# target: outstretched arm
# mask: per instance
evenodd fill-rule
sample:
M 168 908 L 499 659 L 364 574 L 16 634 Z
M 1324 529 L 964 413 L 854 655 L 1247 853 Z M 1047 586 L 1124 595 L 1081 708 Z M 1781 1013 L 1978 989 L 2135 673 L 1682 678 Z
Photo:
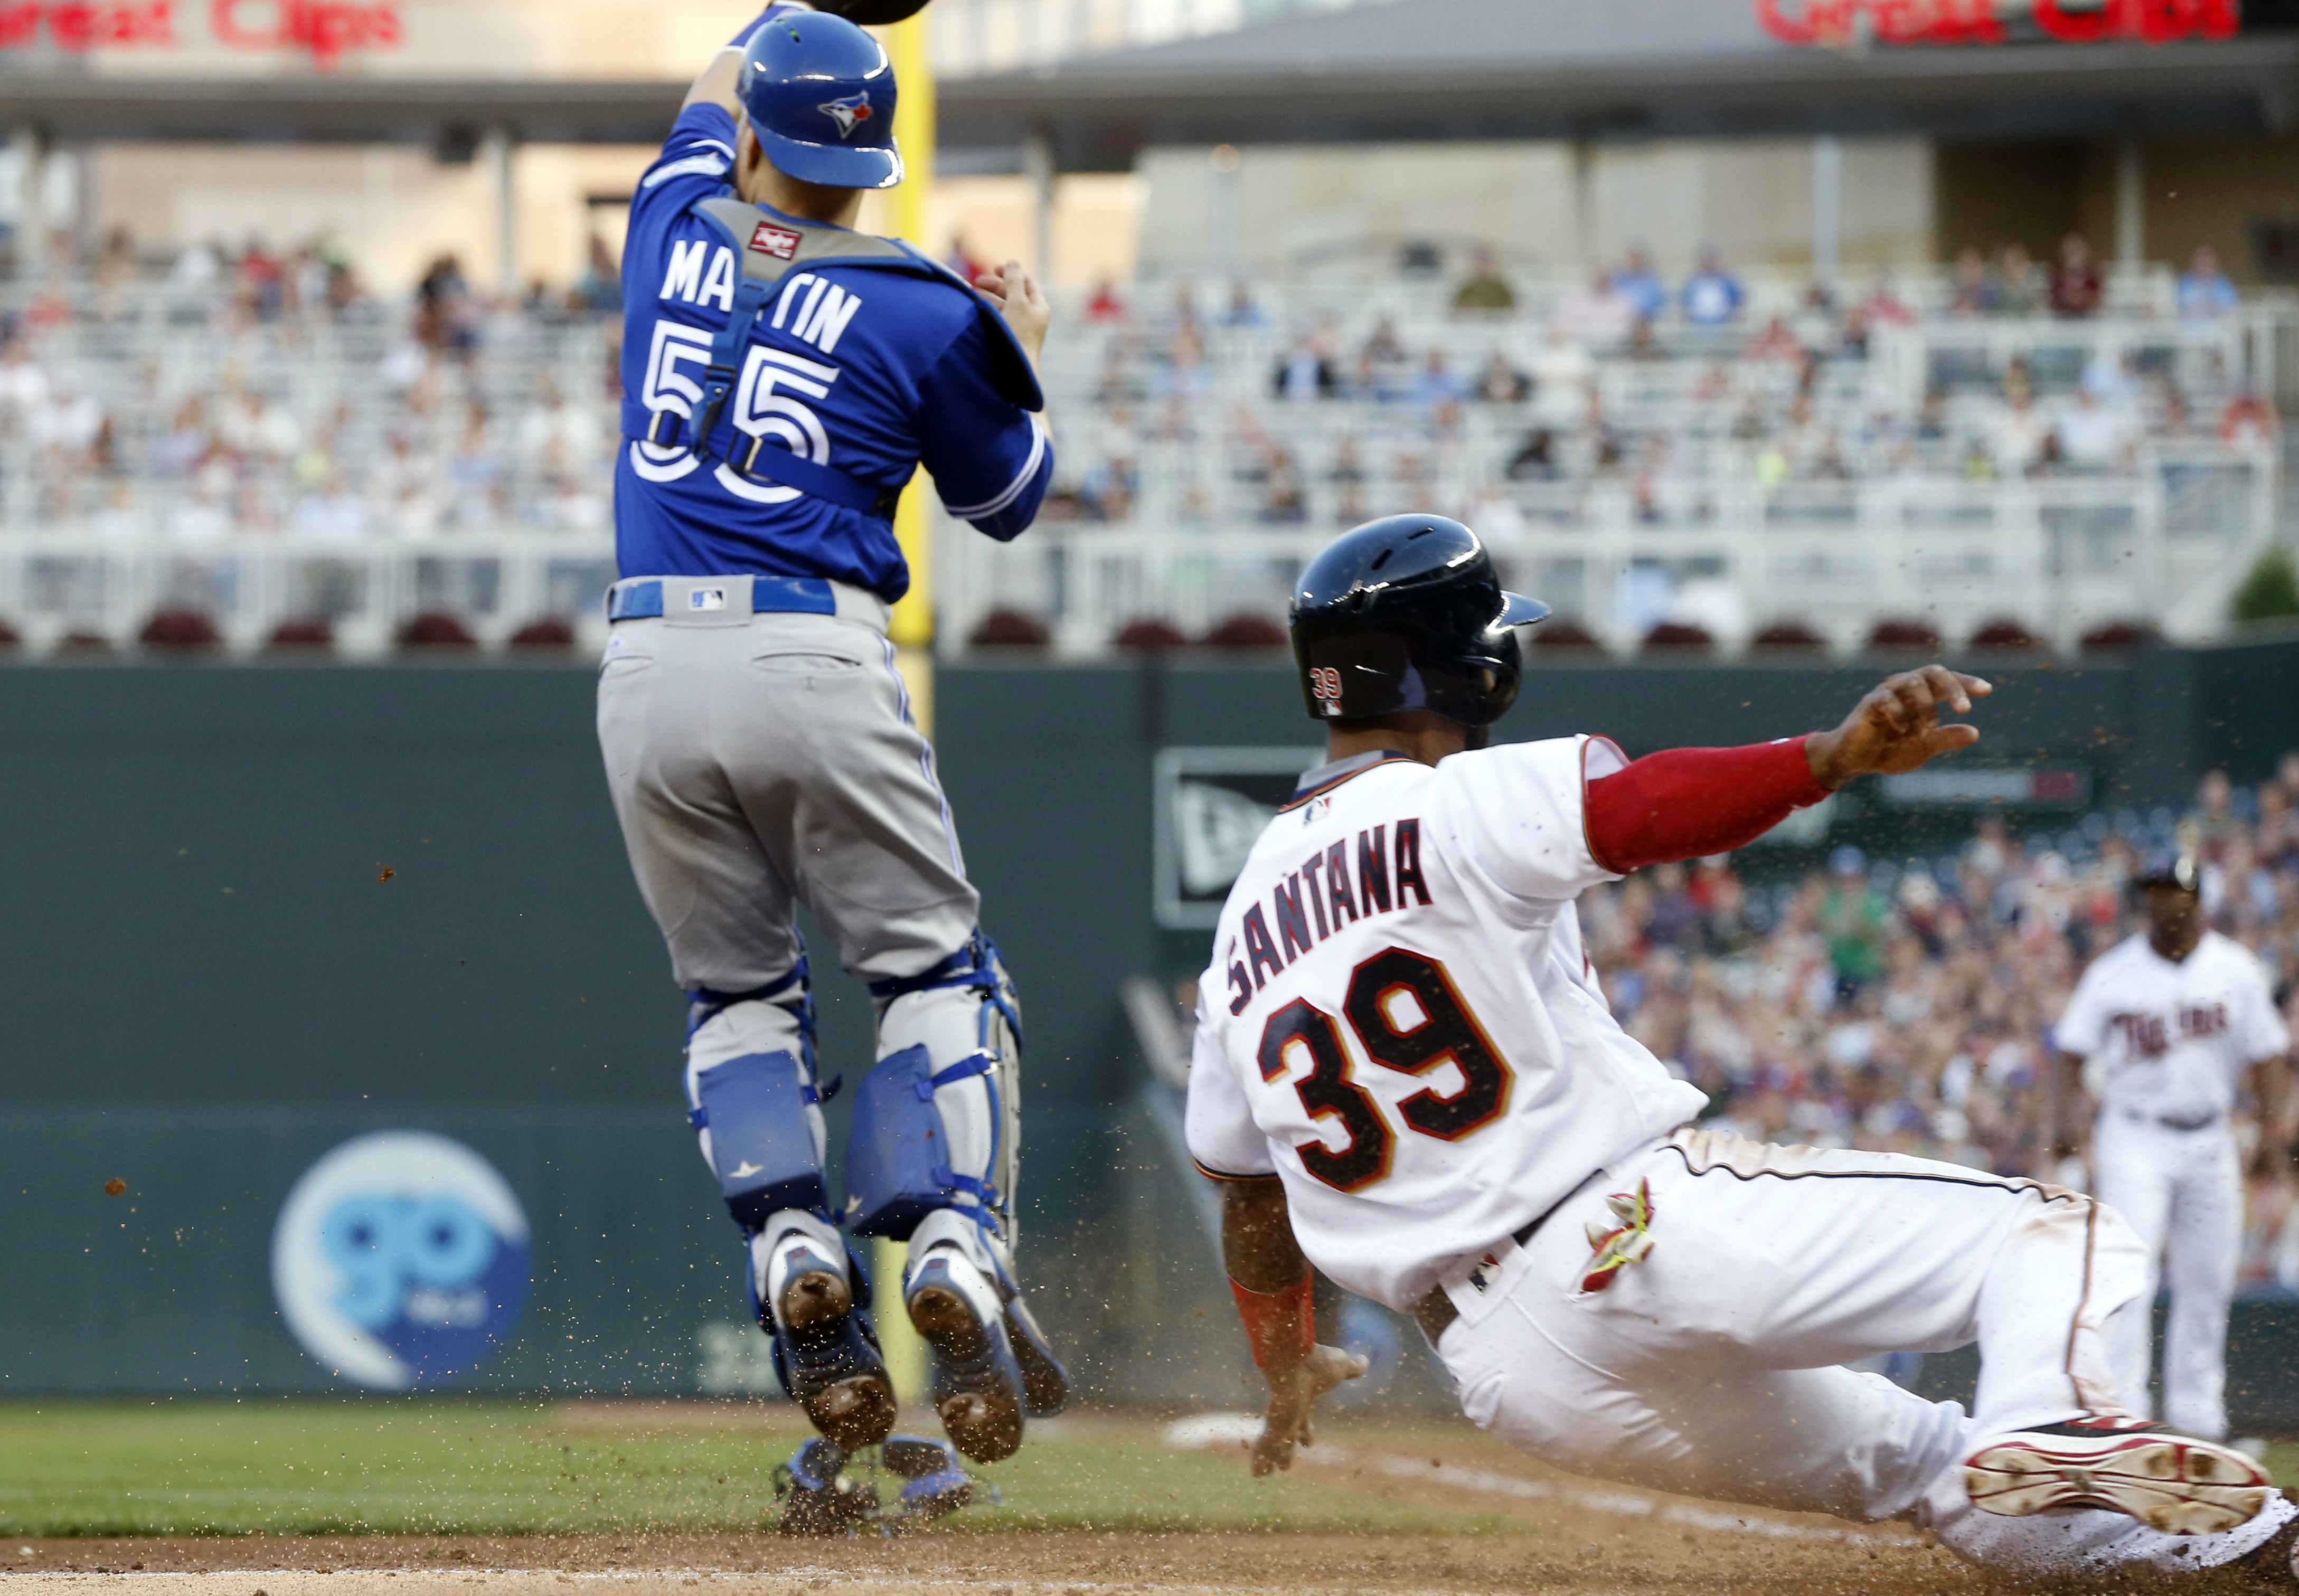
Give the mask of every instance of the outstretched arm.
M 1979 734 L 1971 725 L 1939 721 L 1942 707 L 1963 714 L 1993 687 L 1979 679 L 1933 666 L 1894 675 L 1866 695 L 1838 727 L 1797 739 L 1739 748 L 1672 749 L 1649 756 L 1588 784 L 1585 815 L 1590 849 L 1599 863 L 1618 874 L 1649 864 L 1731 851 L 1757 839 L 1797 808 L 1817 802 L 1857 774 L 1912 771 L 1937 756 L 1975 743 Z
M 1312 1443 L 1311 1413 L 1315 1401 L 1344 1379 L 1359 1377 L 1367 1367 L 1365 1360 L 1315 1341 L 1309 1267 L 1292 1234 L 1288 1203 L 1281 1181 L 1274 1177 L 1224 1182 L 1224 1254 L 1234 1296 L 1269 1393 L 1261 1435 L 1252 1448 L 1252 1472 L 1257 1476 L 1290 1468 L 1294 1446 Z

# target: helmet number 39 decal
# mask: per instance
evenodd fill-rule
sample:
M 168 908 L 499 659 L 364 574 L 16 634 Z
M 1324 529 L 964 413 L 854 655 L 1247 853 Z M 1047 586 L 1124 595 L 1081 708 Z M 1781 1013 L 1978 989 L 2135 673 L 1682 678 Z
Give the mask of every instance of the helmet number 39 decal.
M 1322 708 L 1330 713 L 1337 707 L 1342 695 L 1341 678 L 1337 666 L 1312 667 L 1308 674 L 1311 690 Z

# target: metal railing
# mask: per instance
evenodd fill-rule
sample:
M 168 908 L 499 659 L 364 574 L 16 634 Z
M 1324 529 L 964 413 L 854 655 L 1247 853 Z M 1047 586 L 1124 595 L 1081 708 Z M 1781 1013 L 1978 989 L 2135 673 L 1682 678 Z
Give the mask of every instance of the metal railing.
M 1883 616 L 1921 618 L 1954 641 L 2004 617 L 2065 649 L 2102 623 L 2139 618 L 2179 639 L 2206 636 L 2222 623 L 2228 591 L 2275 534 L 2275 474 L 2271 457 L 2229 458 L 2214 449 L 2191 459 L 2166 458 L 2132 476 L 1976 483 L 1917 478 L 1849 483 L 1689 484 L 1678 517 L 1657 516 L 1623 483 L 1510 485 L 1504 498 L 1517 524 L 1498 516 L 1482 527 L 1507 578 L 1574 618 L 1614 650 L 1631 651 L 1656 622 L 1674 618 L 1700 624 L 1729 651 L 1774 619 L 1794 619 L 1849 649 Z M 1293 577 L 1337 526 L 1225 524 L 1183 533 L 1145 520 L 1114 525 L 1042 524 L 1009 545 L 947 528 L 937 550 L 937 591 L 944 649 L 958 652 L 992 609 L 1017 608 L 1044 619 L 1064 655 L 1100 654 L 1128 621 L 1156 616 L 1194 637 L 1238 613 L 1282 619 Z
M 189 608 L 207 615 L 236 651 L 260 649 L 282 622 L 318 619 L 331 624 L 339 651 L 356 657 L 386 652 L 403 622 L 427 611 L 454 614 L 483 645 L 498 645 L 525 624 L 548 616 L 572 623 L 580 646 L 598 647 L 604 638 L 603 591 L 615 575 L 610 540 L 510 534 L 440 542 L 378 541 L 355 544 L 247 537 L 203 546 L 54 536 L 0 538 L 0 608 L 36 651 L 76 633 L 127 645 L 157 610 Z

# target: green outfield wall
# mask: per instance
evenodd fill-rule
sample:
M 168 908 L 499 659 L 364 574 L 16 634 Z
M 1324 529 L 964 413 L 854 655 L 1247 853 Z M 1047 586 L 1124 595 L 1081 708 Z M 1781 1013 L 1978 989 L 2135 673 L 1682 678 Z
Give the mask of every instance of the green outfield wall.
M 272 1232 L 289 1187 L 327 1150 L 370 1129 L 427 1129 L 463 1142 L 502 1172 L 534 1227 L 527 1305 L 497 1352 L 449 1385 L 493 1389 L 658 1392 L 744 1389 L 763 1378 L 743 1324 L 735 1241 L 685 1127 L 677 1082 L 683 1014 L 659 940 L 632 887 L 598 767 L 587 669 L 520 666 L 170 666 L 119 664 L 0 668 L 0 1392 L 328 1389 L 339 1382 L 290 1336 L 272 1300 Z M 1201 933 L 1158 930 L 1151 916 L 1152 760 L 1161 747 L 1307 746 L 1314 738 L 1288 670 L 1232 660 L 1173 659 L 1160 665 L 1065 667 L 988 663 L 943 669 L 937 682 L 942 768 L 986 917 L 1021 985 L 1027 1024 L 1023 1253 L 1042 1312 L 1092 1390 L 1120 1400 L 1236 1402 L 1249 1369 L 1197 1316 L 1226 1302 L 1186 1183 L 1145 1100 L 1143 1069 L 1116 993 L 1126 976 L 1185 974 L 1203 955 Z M 2253 778 L 2299 738 L 2299 641 L 2071 666 L 1984 665 L 2002 688 L 1986 713 L 1988 759 L 2080 766 L 2107 806 L 2177 802 L 2211 764 Z M 1835 719 L 1880 666 L 1540 666 L 1502 737 L 1600 730 L 1635 751 L 1783 735 Z M 2238 1336 L 2237 1385 L 2299 1427 L 2299 1385 L 2278 1375 L 2299 1332 L 2261 1304 Z M 834 970 L 821 981 L 826 1074 L 867 1068 L 870 1025 L 859 988 Z M 1845 823 L 1886 836 L 1896 819 L 1877 809 Z M 832 1104 L 834 1165 L 845 1121 Z

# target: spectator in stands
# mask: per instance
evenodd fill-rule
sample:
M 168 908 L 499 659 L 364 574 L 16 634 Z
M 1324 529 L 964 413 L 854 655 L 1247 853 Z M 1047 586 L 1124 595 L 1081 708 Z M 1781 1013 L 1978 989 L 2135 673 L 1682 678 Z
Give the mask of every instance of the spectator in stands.
M 2071 318 L 2088 318 L 2100 309 L 2104 294 L 2102 277 L 2087 242 L 2080 233 L 2070 232 L 2062 242 L 2058 266 L 2052 276 L 2049 292 L 2049 304 L 2054 315 Z
M 1816 927 L 1827 939 L 1828 956 L 1833 973 L 1837 1002 L 1847 1005 L 1882 973 L 1885 937 L 1890 916 L 1889 902 L 1871 883 L 1865 856 L 1859 848 L 1847 845 L 1836 848 L 1830 859 L 1830 881 L 1816 906 Z
M 1613 276 L 1599 269 L 1586 286 L 1566 296 L 1558 308 L 1555 326 L 1569 339 L 1589 347 L 1606 347 L 1618 343 L 1629 333 L 1637 318 L 1636 303 L 1618 291 Z
M 1414 380 L 1409 397 L 1413 403 L 1433 410 L 1447 404 L 1457 403 L 1464 397 L 1464 388 L 1459 379 L 1450 369 L 1445 351 L 1440 348 L 1432 348 L 1425 355 L 1422 370 Z
M 2083 381 L 2054 423 L 2057 460 L 2071 467 L 2096 472 L 2129 467 L 2136 440 L 2123 408 L 2104 402 L 2098 385 Z
M 1749 360 L 1802 361 L 1805 352 L 1803 343 L 1783 316 L 1775 315 L 1768 318 L 1764 327 L 1747 340 L 1742 348 L 1742 359 Z
M 1697 270 L 1687 280 L 1681 293 L 1681 310 L 1687 323 L 1697 327 L 1716 327 L 1729 325 L 1739 317 L 1745 302 L 1745 291 L 1739 279 L 1723 267 L 1720 248 L 1711 244 L 1701 246 Z
M 2279 437 L 2278 417 L 2273 406 L 2253 384 L 2245 379 L 2234 385 L 2221 418 L 2218 434 L 2223 442 L 2235 449 L 2270 448 Z
M 1647 247 L 1639 241 L 1630 245 L 1623 266 L 1613 275 L 1612 285 L 1616 293 L 1630 302 L 1634 318 L 1648 321 L 1656 319 L 1667 310 L 1668 292 L 1654 268 Z
M 467 356 L 476 348 L 477 335 L 470 291 L 455 256 L 451 253 L 436 257 L 418 285 L 415 332 L 419 343 L 439 354 Z
M 1354 397 L 1388 401 L 1404 399 L 1410 385 L 1408 354 L 1392 319 L 1384 316 L 1375 326 L 1360 350 L 1351 385 Z
M 2022 318 L 2037 315 L 2046 303 L 2051 286 L 2041 267 L 2035 262 L 2021 244 L 2014 243 L 2004 247 L 1996 277 L 1996 312 L 2005 317 Z
M 580 310 L 601 314 L 615 312 L 620 310 L 619 268 L 603 236 L 594 232 L 587 240 L 585 266 L 572 292 L 572 302 Z
M 1104 276 L 1098 283 L 1085 308 L 1085 318 L 1089 322 L 1104 323 L 1121 321 L 1126 317 L 1126 308 L 1112 278 Z
M 1272 377 L 1274 396 L 1286 400 L 1301 401 L 1337 397 L 1342 387 L 1336 362 L 1331 326 L 1322 325 L 1300 335 L 1276 363 Z
M 1588 350 L 1570 335 L 1563 318 L 1548 330 L 1543 345 L 1531 363 L 1535 409 L 1542 421 L 1552 427 L 1569 428 L 1577 426 L 1587 412 L 1597 368 Z
M 2236 287 L 2221 269 L 2216 252 L 2210 245 L 2200 245 L 2193 252 L 2187 270 L 2180 275 L 2177 283 L 2178 312 L 2185 318 L 2207 318 L 2232 313 L 2240 307 Z
M 1999 308 L 2000 294 L 1999 285 L 1979 249 L 1969 244 L 1959 251 L 1953 269 L 1948 312 L 1957 317 L 1977 317 L 1996 314 Z
M 1470 273 L 1455 290 L 1450 307 L 1457 314 L 1504 315 L 1515 310 L 1516 296 L 1513 286 L 1500 270 L 1495 252 L 1488 245 L 1479 244 L 1473 250 Z
M 966 282 L 970 284 L 988 269 L 984 260 L 972 248 L 965 234 L 959 232 L 952 235 L 949 251 L 944 262 Z
M 1254 298 L 1251 286 L 1241 278 L 1233 283 L 1228 302 L 1220 318 L 1222 327 L 1234 330 L 1252 330 L 1267 326 L 1267 319 Z
M 1308 506 L 1305 487 L 1291 453 L 1281 445 L 1271 449 L 1258 519 L 1270 525 L 1300 525 L 1308 519 Z
M 0 430 L 19 430 L 47 402 L 52 387 L 46 371 L 33 358 L 29 349 L 22 338 L 12 338 L 0 347 Z
M 2047 444 L 2055 451 L 2057 447 L 2054 431 L 2024 389 L 2020 389 L 2008 400 L 1990 426 L 1988 451 L 1997 476 L 2011 477 L 2027 475 L 2045 459 Z
M 1486 403 L 1511 404 L 1523 402 L 1531 392 L 1531 380 L 1512 364 L 1506 351 L 1496 347 L 1477 380 L 1473 393 L 1475 399 Z

